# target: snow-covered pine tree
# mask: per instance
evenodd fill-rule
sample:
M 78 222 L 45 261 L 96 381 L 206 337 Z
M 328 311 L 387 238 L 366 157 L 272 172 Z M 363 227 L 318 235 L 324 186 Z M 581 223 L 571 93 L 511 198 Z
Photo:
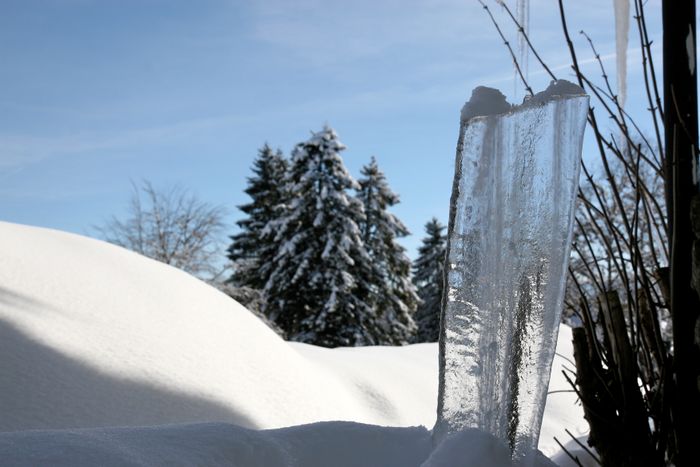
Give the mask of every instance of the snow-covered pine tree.
M 441 303 L 443 291 L 443 275 L 446 251 L 446 237 L 444 233 L 445 227 L 434 217 L 425 225 L 426 237 L 423 238 L 422 243 L 418 250 L 418 257 L 415 261 L 413 267 L 414 271 L 413 280 L 417 288 L 421 302 L 418 306 L 415 316 L 415 320 L 418 327 L 415 342 L 436 342 L 439 337 Z
M 409 231 L 397 217 L 388 212 L 388 208 L 398 203 L 399 198 L 389 187 L 384 174 L 379 168 L 373 156 L 370 164 L 363 167 L 361 173 L 363 177 L 359 180 L 360 186 L 357 196 L 364 206 L 365 220 L 359 224 L 364 245 L 371 259 L 370 275 L 359 282 L 358 294 L 374 309 L 380 322 L 382 334 L 375 337 L 378 344 L 398 345 L 408 343 L 416 329 L 413 317 L 418 301 L 415 287 L 410 279 L 411 263 L 402 246 L 397 243 L 396 239 L 408 235 Z
M 363 246 L 358 223 L 364 219 L 362 204 L 347 193 L 347 189 L 360 189 L 358 184 L 345 168 L 340 153 L 345 148 L 332 128 L 326 127 L 321 131 L 313 134 L 309 140 L 296 146 L 293 152 L 287 182 L 291 196 L 284 215 L 268 224 L 266 231 L 279 245 L 274 261 L 274 269 L 264 289 L 264 313 L 286 332 L 288 339 L 330 347 L 374 344 L 378 323 L 374 311 L 356 293 L 358 286 L 356 277 L 367 277 L 370 260 Z
M 246 192 L 251 198 L 250 203 L 239 206 L 240 210 L 247 214 L 246 218 L 237 222 L 241 230 L 238 234 L 231 236 L 232 242 L 228 249 L 228 257 L 234 264 L 234 272 L 229 281 L 235 286 L 262 290 L 269 278 L 270 266 L 278 247 L 271 238 L 261 235 L 267 223 L 279 216 L 285 196 L 284 191 L 284 183 L 288 164 L 280 150 L 274 151 L 266 144 L 260 149 L 252 169 L 254 175 L 248 178 Z

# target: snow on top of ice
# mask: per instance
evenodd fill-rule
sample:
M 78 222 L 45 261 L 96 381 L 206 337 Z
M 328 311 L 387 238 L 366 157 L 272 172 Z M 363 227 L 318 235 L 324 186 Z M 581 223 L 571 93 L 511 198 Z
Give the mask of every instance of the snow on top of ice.
M 526 97 L 524 102 L 521 107 L 538 103 L 544 103 L 553 99 L 577 96 L 585 96 L 586 94 L 584 90 L 579 86 L 566 80 L 553 80 L 545 90 L 530 97 Z
M 482 86 L 478 86 L 472 92 L 470 100 L 466 102 L 461 111 L 461 121 L 465 122 L 475 117 L 502 114 L 510 110 L 512 106 L 507 101 L 505 96 L 498 89 Z
M 575 84 L 565 80 L 553 80 L 545 90 L 532 96 L 527 96 L 521 105 L 515 105 L 508 103 L 506 98 L 498 89 L 481 86 L 476 87 L 472 92 L 470 100 L 466 102 L 461 111 L 461 121 L 463 124 L 472 119 L 476 118 L 503 114 L 517 111 L 521 109 L 543 104 L 552 100 L 576 96 L 585 96 L 585 92 L 582 88 Z

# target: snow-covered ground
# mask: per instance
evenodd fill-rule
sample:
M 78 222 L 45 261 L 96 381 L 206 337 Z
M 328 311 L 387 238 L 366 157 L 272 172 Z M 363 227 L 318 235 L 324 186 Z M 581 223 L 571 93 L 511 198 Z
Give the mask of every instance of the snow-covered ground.
M 434 343 L 408 346 L 326 349 L 283 341 L 241 305 L 209 286 L 180 271 L 110 244 L 73 234 L 0 222 L 0 433 L 0 457 L 5 465 L 234 465 L 238 466 L 335 465 L 419 466 L 432 450 L 429 431 L 436 418 L 437 380 L 437 347 Z M 571 357 L 570 331 L 562 327 L 539 447 L 549 457 L 560 451 L 553 437 L 568 441 L 564 428 L 578 436 L 585 433 L 586 425 L 575 399 L 569 388 L 559 372 Z M 484 438 L 481 434 L 455 444 L 464 447 Z M 435 458 L 425 465 L 447 465 Z M 94 427 L 143 427 L 98 429 Z

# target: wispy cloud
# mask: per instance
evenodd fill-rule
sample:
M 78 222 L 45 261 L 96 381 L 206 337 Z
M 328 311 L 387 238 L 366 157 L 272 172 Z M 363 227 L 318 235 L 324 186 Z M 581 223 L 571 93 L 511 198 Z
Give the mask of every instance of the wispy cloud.
M 417 88 L 399 84 L 367 91 L 354 92 L 330 98 L 326 97 L 306 101 L 302 104 L 263 109 L 245 116 L 229 115 L 199 118 L 144 128 L 116 130 L 107 132 L 85 131 L 51 137 L 0 133 L 0 170 L 6 174 L 51 158 L 89 153 L 104 153 L 111 150 L 170 142 L 189 138 L 201 131 L 228 128 L 265 121 L 271 118 L 283 119 L 292 116 L 321 114 L 325 116 L 412 108 L 418 105 L 434 105 L 449 102 L 460 102 L 468 97 L 469 90 L 477 84 L 485 84 L 494 86 L 513 81 L 513 75 L 510 70 L 506 71 L 502 70 L 471 75 L 467 80 L 456 80 L 451 84 L 428 85 Z M 570 66 L 568 61 L 550 67 L 555 72 L 566 71 Z M 614 60 L 614 52 L 600 56 L 605 63 Z M 594 64 L 594 57 L 580 60 L 582 66 Z M 630 60 L 634 60 L 639 51 L 633 48 L 630 52 Z M 544 75 L 543 69 L 529 73 L 534 77 Z M 464 64 L 454 64 L 455 68 L 464 73 Z
M 423 47 L 438 43 L 450 43 L 458 40 L 469 32 L 472 39 L 487 32 L 477 24 L 484 19 L 472 2 L 452 0 L 435 0 L 429 1 L 409 0 L 342 2 L 329 2 L 321 0 L 303 0 L 296 3 L 278 0 L 264 0 L 255 3 L 255 24 L 253 29 L 256 39 L 287 49 L 301 59 L 320 66 L 326 66 L 340 61 L 380 57 L 392 48 L 409 47 Z
M 496 85 L 513 80 L 507 53 L 478 2 L 466 0 L 359 0 L 355 2 L 329 2 L 325 0 L 258 0 L 249 6 L 253 11 L 252 33 L 258 40 L 287 50 L 290 56 L 309 65 L 336 75 L 352 72 L 352 67 L 336 67 L 340 62 L 366 59 L 386 60 L 396 53 L 413 48 L 425 48 L 441 58 L 397 71 L 411 73 L 411 81 L 405 77 L 379 79 L 364 87 L 349 87 L 334 94 L 325 94 L 281 105 L 245 109 L 246 114 L 194 118 L 144 127 L 97 131 L 85 123 L 82 131 L 51 136 L 40 133 L 0 133 L 0 171 L 5 173 L 52 158 L 75 154 L 104 153 L 111 150 L 180 140 L 208 129 L 226 128 L 303 114 L 324 114 L 326 118 L 345 113 L 377 112 L 386 109 L 406 109 L 416 105 L 463 101 L 476 84 Z M 540 32 L 533 39 L 548 62 L 565 78 L 569 65 L 559 32 L 551 27 L 542 30 L 559 38 L 548 43 Z M 532 23 L 555 21 L 558 13 L 549 0 L 531 0 Z M 83 120 L 104 107 L 75 110 L 50 107 L 24 109 L 71 118 L 75 112 Z M 569 7 L 573 24 L 580 15 L 591 15 L 601 0 L 573 4 Z M 605 52 L 612 51 L 609 33 L 599 48 Z M 543 76 L 531 59 L 531 77 Z M 582 53 L 581 65 L 593 64 L 593 59 Z M 493 3 L 495 13 L 501 20 L 508 21 Z M 609 60 L 615 55 L 606 52 L 603 60 Z M 109 109 L 113 113 L 128 112 L 123 109 Z M 639 54 L 630 50 L 631 60 Z
M 104 153 L 109 150 L 181 140 L 191 137 L 196 132 L 213 128 L 231 126 L 249 121 L 249 117 L 228 115 L 222 116 L 200 118 L 150 127 L 118 130 L 106 132 L 84 131 L 51 137 L 16 134 L 0 134 L 0 171 L 8 172 L 40 162 L 50 158 L 94 152 Z

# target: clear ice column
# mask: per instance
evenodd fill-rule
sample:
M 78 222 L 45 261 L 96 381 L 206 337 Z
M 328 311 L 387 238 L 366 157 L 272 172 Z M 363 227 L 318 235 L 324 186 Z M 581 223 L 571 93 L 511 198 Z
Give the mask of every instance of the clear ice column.
M 583 136 L 589 99 L 579 87 L 564 81 L 555 81 L 547 90 L 532 97 L 519 106 L 511 106 L 497 89 L 476 88 L 462 113 L 448 231 L 445 295 L 443 299 L 440 344 L 440 376 L 437 423 L 434 432 L 435 443 L 440 442 L 448 434 L 467 428 L 479 428 L 494 435 L 510 445 L 514 461 L 522 465 L 531 464 L 538 441 L 563 300 L 578 183 Z

